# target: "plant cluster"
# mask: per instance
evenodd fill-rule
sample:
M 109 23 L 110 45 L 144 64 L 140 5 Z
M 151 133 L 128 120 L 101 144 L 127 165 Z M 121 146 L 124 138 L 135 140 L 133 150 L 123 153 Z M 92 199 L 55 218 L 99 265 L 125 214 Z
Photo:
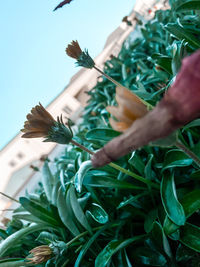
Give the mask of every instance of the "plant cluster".
M 5 230 L 0 229 L 0 236 L 2 240 L 0 244 L 0 266 L 43 266 L 48 267 L 53 266 L 62 267 L 66 266 L 85 267 L 93 266 L 97 267 L 164 266 L 183 266 L 194 267 L 199 266 L 200 258 L 200 185 L 199 181 L 200 171 L 198 164 L 180 149 L 176 147 L 162 147 L 157 143 L 151 144 L 126 155 L 116 162 L 97 169 L 92 166 L 89 154 L 101 148 L 109 141 L 120 134 L 111 128 L 109 122 L 110 115 L 105 107 L 115 105 L 115 85 L 105 78 L 101 77 L 94 88 L 89 93 L 90 99 L 84 113 L 83 120 L 74 134 L 74 141 L 66 146 L 65 153 L 50 163 L 46 159 L 42 171 L 42 180 L 38 189 L 34 194 L 27 194 L 19 199 L 20 205 L 13 213 L 12 221 L 8 222 Z M 146 23 L 137 26 L 136 30 L 140 36 L 136 38 L 128 37 L 117 57 L 113 57 L 105 63 L 104 72 L 118 82 L 127 87 L 150 105 L 155 106 L 172 83 L 180 68 L 182 59 L 200 48 L 200 1 L 174 1 L 170 0 L 171 10 L 157 11 L 154 18 Z M 200 158 L 200 143 L 199 139 L 200 119 L 196 119 L 183 127 L 178 131 L 178 138 L 190 151 Z M 51 171 L 51 165 L 55 165 L 56 172 Z M 73 144 L 80 144 L 79 148 Z

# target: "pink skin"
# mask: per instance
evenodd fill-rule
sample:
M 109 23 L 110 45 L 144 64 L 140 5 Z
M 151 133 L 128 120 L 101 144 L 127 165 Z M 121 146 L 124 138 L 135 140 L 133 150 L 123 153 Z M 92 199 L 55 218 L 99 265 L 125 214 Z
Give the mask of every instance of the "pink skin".
M 176 78 L 175 82 L 167 92 L 163 98 L 152 111 L 148 112 L 144 117 L 136 120 L 128 130 L 118 137 L 106 144 L 103 148 L 93 155 L 92 160 L 93 167 L 101 167 L 121 157 L 138 148 L 148 144 L 150 141 L 154 141 L 158 139 L 161 139 L 169 135 L 174 131 L 194 119 L 200 117 L 200 50 L 183 60 L 181 69 Z

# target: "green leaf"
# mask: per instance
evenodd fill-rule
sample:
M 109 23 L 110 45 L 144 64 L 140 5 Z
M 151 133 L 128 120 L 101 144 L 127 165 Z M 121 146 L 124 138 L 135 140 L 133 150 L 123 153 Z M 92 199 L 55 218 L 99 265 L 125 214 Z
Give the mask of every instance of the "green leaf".
M 32 214 L 25 212 L 17 212 L 19 213 L 14 213 L 13 216 L 13 218 L 26 221 L 30 222 L 41 223 L 42 223 L 42 220 L 41 220 Z
M 170 259 L 171 257 L 172 259 L 172 255 L 169 243 L 166 237 L 162 227 L 156 220 L 153 224 L 152 235 L 155 241 L 158 245 L 159 247 L 163 249 Z
M 137 241 L 143 238 L 144 236 L 144 235 L 142 236 L 138 236 L 131 238 L 130 238 L 126 240 L 114 240 L 109 243 L 108 244 L 100 253 L 97 257 L 95 261 L 95 267 L 106 267 L 110 260 L 113 255 L 120 250 L 123 249 L 132 243 Z
M 195 189 L 197 190 L 194 190 L 185 195 L 181 201 L 181 203 L 185 212 L 186 219 L 187 218 L 189 218 L 192 214 L 200 209 L 200 189 Z M 175 224 L 166 216 L 164 223 L 164 231 L 166 235 L 172 234 L 174 232 L 178 229 L 179 229 L 179 226 Z
M 139 266 L 166 266 L 167 261 L 165 257 L 159 252 L 155 250 L 153 250 L 149 248 L 145 248 L 141 247 L 143 248 L 137 248 L 134 252 L 134 258 L 137 265 L 138 262 Z
M 200 178 L 200 170 L 193 172 L 190 176 L 191 179 L 199 180 Z
M 190 158 L 183 152 L 178 149 L 175 149 L 168 151 L 165 156 L 162 172 L 163 171 L 167 169 L 177 167 L 181 167 L 190 166 L 192 164 L 193 160 Z
M 196 127 L 199 126 L 200 128 L 200 119 L 197 119 L 189 123 L 184 127 L 183 128 L 182 130 L 186 130 L 192 127 Z
M 47 225 L 43 224 L 32 224 L 27 227 L 19 230 L 8 237 L 3 241 L 0 244 L 0 256 L 3 256 L 7 250 L 11 248 L 12 247 L 23 238 L 29 234 L 33 233 L 34 232 L 42 230 L 47 228 Z
M 81 193 L 83 181 L 84 181 L 84 178 L 86 174 L 89 170 L 93 168 L 91 160 L 89 160 L 84 162 L 83 162 L 80 167 L 78 171 L 75 176 L 74 183 L 75 187 L 77 191 L 77 192 Z
M 142 159 L 137 153 L 137 151 L 135 151 L 133 152 L 132 153 L 131 157 L 128 161 L 129 164 L 132 165 L 142 176 L 144 173 L 145 165 L 142 160 Z
M 169 23 L 163 27 L 172 34 L 178 39 L 182 41 L 183 40 L 184 40 L 189 43 L 192 47 L 197 48 L 197 49 L 200 48 L 200 41 L 196 38 L 195 38 L 193 34 L 192 34 L 188 31 L 183 28 L 183 27 L 176 23 Z
M 179 5 L 178 6 L 176 9 L 177 12 L 180 11 L 197 10 L 200 10 L 200 1 L 198 0 L 190 0 L 186 2 Z
M 152 232 L 151 231 L 153 227 L 153 224 L 157 218 L 158 214 L 158 210 L 156 209 L 154 209 L 150 211 L 145 218 L 144 225 L 144 229 L 146 233 Z
M 194 257 L 195 257 L 196 252 L 185 246 L 180 243 L 176 251 L 176 261 L 180 262 L 182 261 L 186 261 Z
M 104 209 L 99 205 L 95 203 L 92 203 L 89 208 L 88 207 L 87 214 L 88 214 L 97 222 L 101 224 L 103 224 L 107 223 L 109 218 L 108 215 Z
M 74 265 L 74 267 L 79 267 L 82 260 L 84 256 L 88 250 L 94 242 L 102 232 L 110 226 L 110 224 L 106 224 L 91 237 L 88 242 L 87 242 L 83 245 L 79 254 Z
M 63 223 L 71 233 L 75 236 L 79 235 L 80 233 L 75 223 L 74 219 L 74 215 L 72 209 L 70 205 L 69 197 L 68 198 L 68 202 L 66 199 L 66 192 L 64 196 L 63 192 L 62 185 L 59 190 L 58 195 L 57 204 L 58 212 Z M 69 196 L 69 194 L 67 195 Z
M 55 219 L 54 220 L 54 215 L 48 211 L 40 205 L 33 201 L 29 200 L 29 199 L 24 197 L 20 197 L 19 202 L 20 200 L 21 205 L 34 216 L 38 218 L 44 222 L 45 222 L 52 225 L 59 226 L 59 222 Z
M 180 237 L 180 241 L 185 245 L 190 248 L 198 252 L 200 252 L 200 228 L 192 224 L 186 223 L 187 224 L 183 227 L 181 227 Z
M 25 259 L 17 258 L 12 258 L 8 259 L 0 260 L 0 267 L 20 267 L 27 266 L 27 262 L 25 262 Z
M 87 132 L 85 137 L 86 137 L 87 140 L 89 140 L 102 141 L 107 142 L 120 135 L 120 133 L 113 130 L 114 129 L 104 128 L 97 128 L 93 129 Z
M 169 235 L 177 231 L 177 230 L 181 227 L 177 225 L 170 220 L 168 216 L 166 216 L 164 222 L 163 228 L 166 235 Z
M 136 186 L 130 183 L 123 181 L 122 181 L 108 177 L 103 177 L 87 176 L 87 177 L 83 182 L 84 185 L 95 187 L 101 187 L 114 188 L 127 189 L 131 189 L 146 190 L 146 187 L 144 187 Z
M 172 74 L 172 70 L 171 66 L 172 58 L 168 57 L 164 55 L 158 54 L 154 54 L 150 57 L 152 57 L 160 67 L 170 74 Z
M 44 190 L 48 200 L 49 200 L 50 203 L 52 200 L 52 193 L 53 187 L 55 183 L 55 179 L 51 172 L 49 168 L 48 163 L 49 162 L 45 161 L 42 171 L 42 182 Z
M 92 233 L 92 230 L 84 213 L 78 201 L 75 193 L 75 189 L 74 186 L 72 186 L 68 189 L 69 191 L 69 197 L 72 209 L 76 218 L 80 223 L 88 232 Z
M 200 189 L 195 189 L 197 190 L 194 190 L 185 195 L 181 202 L 182 205 L 184 209 L 186 217 L 188 218 L 189 217 L 195 212 L 200 209 Z
M 186 220 L 184 210 L 182 206 L 179 202 L 176 195 L 176 190 L 174 180 L 174 175 L 170 174 L 165 174 L 162 179 L 161 186 L 161 197 L 164 208 L 169 218 L 176 224 L 182 226 L 180 225 L 184 225 Z

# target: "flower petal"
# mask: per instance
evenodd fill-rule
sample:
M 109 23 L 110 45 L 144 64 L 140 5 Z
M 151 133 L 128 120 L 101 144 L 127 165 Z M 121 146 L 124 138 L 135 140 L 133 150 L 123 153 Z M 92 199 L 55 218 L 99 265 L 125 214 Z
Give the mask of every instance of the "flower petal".
M 106 109 L 110 114 L 114 116 L 117 120 L 122 121 L 126 123 L 132 124 L 133 121 L 131 117 L 130 119 L 125 113 L 123 109 L 123 106 L 122 108 L 118 106 L 119 107 L 113 106 L 108 106 Z
M 111 118 L 109 120 L 111 126 L 115 131 L 122 132 L 126 131 L 131 125 L 127 123 L 123 122 L 118 122 Z

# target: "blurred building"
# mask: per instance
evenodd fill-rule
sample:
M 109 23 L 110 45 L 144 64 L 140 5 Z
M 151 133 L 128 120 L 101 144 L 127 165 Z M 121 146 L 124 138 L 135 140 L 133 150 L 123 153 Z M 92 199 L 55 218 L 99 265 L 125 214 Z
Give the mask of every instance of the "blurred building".
M 42 163 L 39 159 L 45 154 L 56 156 L 61 150 L 62 152 L 64 146 L 59 145 L 59 146 L 52 143 L 42 143 L 40 139 L 21 139 L 21 132 L 0 151 L 0 191 L 14 198 L 21 194 L 27 186 L 32 187 L 32 177 L 34 176 L 34 184 L 39 179 L 40 175 L 36 173 L 35 175 L 34 167 L 41 167 Z M 55 118 L 62 113 L 64 118 L 70 118 L 75 121 L 78 119 L 88 98 L 87 94 L 84 93 L 93 88 L 97 81 L 99 74 L 96 70 L 82 69 L 71 78 L 70 82 L 59 95 L 48 105 L 47 109 Z M 108 37 L 102 52 L 95 58 L 95 62 L 98 67 L 103 68 L 104 62 L 109 59 L 111 55 L 117 56 L 125 39 L 126 39 L 133 30 L 137 22 L 135 18 L 140 14 L 147 19 L 151 17 L 156 10 L 163 6 L 166 1 L 146 0 L 137 0 L 135 6 L 128 17 L 127 15 L 126 18 L 112 34 Z M 11 203 L 7 197 L 0 195 L 0 215 L 2 210 L 9 208 Z

